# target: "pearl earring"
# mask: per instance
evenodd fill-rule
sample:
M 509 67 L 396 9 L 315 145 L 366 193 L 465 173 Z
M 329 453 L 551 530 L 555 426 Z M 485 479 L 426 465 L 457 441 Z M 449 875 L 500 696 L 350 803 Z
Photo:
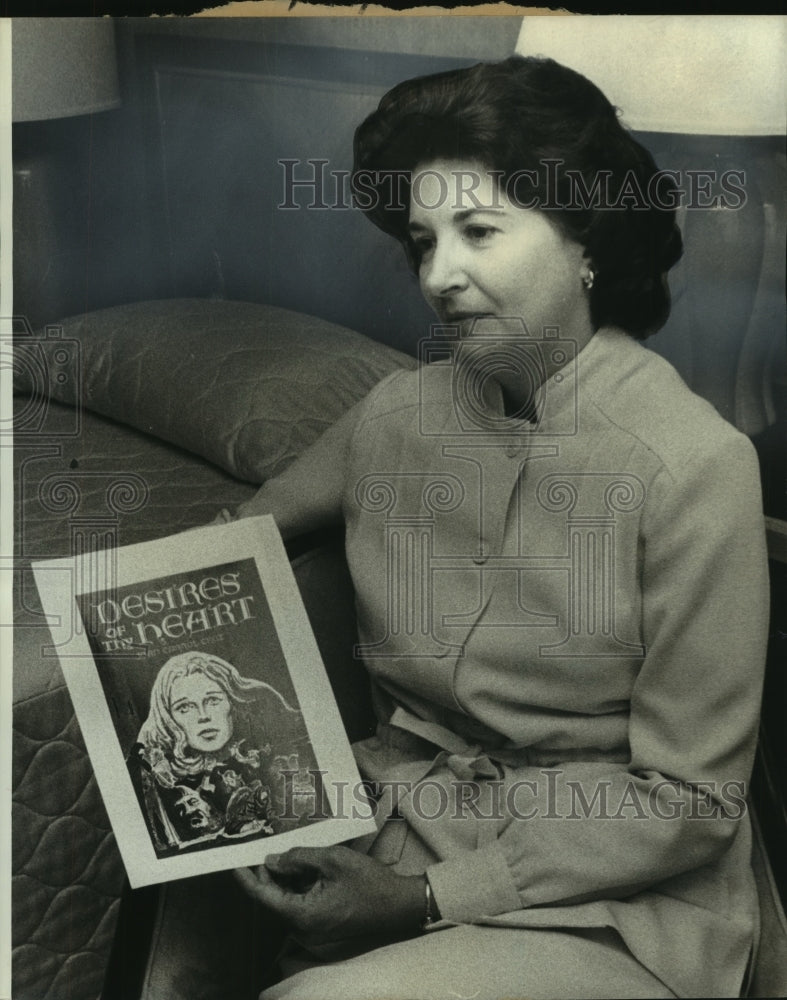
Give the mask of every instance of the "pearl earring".
M 587 274 L 582 277 L 582 282 L 586 290 L 591 290 L 593 286 L 595 278 L 595 271 L 590 267 Z

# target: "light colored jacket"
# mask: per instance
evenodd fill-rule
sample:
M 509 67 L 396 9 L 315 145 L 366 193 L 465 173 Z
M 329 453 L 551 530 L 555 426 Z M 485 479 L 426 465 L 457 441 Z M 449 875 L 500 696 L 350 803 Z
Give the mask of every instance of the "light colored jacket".
M 472 369 L 443 361 L 384 379 L 344 424 L 353 429 L 332 477 L 341 482 L 349 564 L 357 593 L 361 652 L 373 679 L 381 732 L 356 750 L 366 777 L 396 784 L 386 811 L 406 818 L 387 821 L 370 851 L 405 873 L 426 870 L 444 920 L 529 927 L 614 927 L 636 958 L 680 996 L 737 996 L 756 931 L 756 895 L 750 867 L 751 833 L 745 802 L 755 747 L 767 631 L 768 587 L 758 470 L 752 445 L 687 388 L 669 364 L 621 331 L 605 329 L 538 391 L 538 424 L 504 417 L 501 401 L 465 377 Z

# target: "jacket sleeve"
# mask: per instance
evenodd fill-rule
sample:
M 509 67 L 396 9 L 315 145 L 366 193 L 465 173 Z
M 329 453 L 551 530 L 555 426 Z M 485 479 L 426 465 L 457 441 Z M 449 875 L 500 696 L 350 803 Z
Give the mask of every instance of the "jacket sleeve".
M 272 514 L 284 539 L 342 522 L 342 500 L 348 473 L 351 442 L 372 398 L 378 389 L 379 384 L 362 400 L 349 409 L 332 425 L 281 474 L 263 484 L 255 495 L 237 508 L 236 516 L 240 518 L 268 514 Z
M 661 468 L 649 486 L 641 528 L 644 659 L 630 698 L 629 764 L 567 763 L 545 772 L 537 817 L 506 816 L 493 843 L 438 862 L 427 871 L 442 917 L 459 923 L 539 904 L 569 904 L 599 898 L 621 898 L 677 875 L 714 862 L 728 849 L 746 809 L 745 802 L 756 742 L 767 634 L 768 580 L 758 469 L 753 448 L 744 436 L 731 432 L 709 449 L 695 450 L 678 471 Z M 507 784 L 525 775 L 506 774 Z

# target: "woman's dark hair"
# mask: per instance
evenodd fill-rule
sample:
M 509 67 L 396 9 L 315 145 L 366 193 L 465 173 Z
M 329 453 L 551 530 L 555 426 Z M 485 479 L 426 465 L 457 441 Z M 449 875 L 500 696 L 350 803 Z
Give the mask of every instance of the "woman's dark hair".
M 438 159 L 476 161 L 492 172 L 513 202 L 546 211 L 565 234 L 583 246 L 597 276 L 589 295 L 593 326 L 617 325 L 642 340 L 665 323 L 671 306 L 665 273 L 682 255 L 682 241 L 675 219 L 676 187 L 671 175 L 659 171 L 650 153 L 619 123 L 616 110 L 599 89 L 583 76 L 549 59 L 514 56 L 501 62 L 485 64 L 405 81 L 392 89 L 356 131 L 353 182 L 356 202 L 378 227 L 402 241 L 413 269 L 418 271 L 418 253 L 408 233 L 409 179 L 414 168 Z

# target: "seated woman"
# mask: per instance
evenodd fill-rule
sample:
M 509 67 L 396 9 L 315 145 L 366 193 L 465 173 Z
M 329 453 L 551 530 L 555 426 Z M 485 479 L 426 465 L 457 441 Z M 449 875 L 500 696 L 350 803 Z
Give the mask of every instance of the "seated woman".
M 271 763 L 271 734 L 277 740 L 279 753 L 297 753 L 297 729 L 302 717 L 272 686 L 250 677 L 243 677 L 233 665 L 218 656 L 195 650 L 171 656 L 158 672 L 152 688 L 149 713 L 129 754 L 129 767 L 156 852 L 160 857 L 200 845 L 214 846 L 223 839 L 270 835 L 275 831 L 269 820 L 282 811 L 281 788 Z
M 682 253 L 672 202 L 675 184 L 621 125 L 614 109 L 593 83 L 548 59 L 516 58 L 405 82 L 387 94 L 356 134 L 356 191 L 370 220 L 401 241 L 440 325 L 424 349 L 424 366 L 386 378 L 283 475 L 265 484 L 238 516 L 272 512 L 285 536 L 335 521 L 346 525 L 346 552 L 357 596 L 360 647 L 373 684 L 378 733 L 355 747 L 361 773 L 380 791 L 378 835 L 370 843 L 287 852 L 237 876 L 255 900 L 287 923 L 304 949 L 266 999 L 734 996 L 742 989 L 755 938 L 757 914 L 746 795 L 756 740 L 766 633 L 767 579 L 757 462 L 749 442 L 688 389 L 670 365 L 640 343 L 664 323 L 670 309 L 665 274 Z M 404 179 L 402 202 L 391 196 L 391 179 Z

